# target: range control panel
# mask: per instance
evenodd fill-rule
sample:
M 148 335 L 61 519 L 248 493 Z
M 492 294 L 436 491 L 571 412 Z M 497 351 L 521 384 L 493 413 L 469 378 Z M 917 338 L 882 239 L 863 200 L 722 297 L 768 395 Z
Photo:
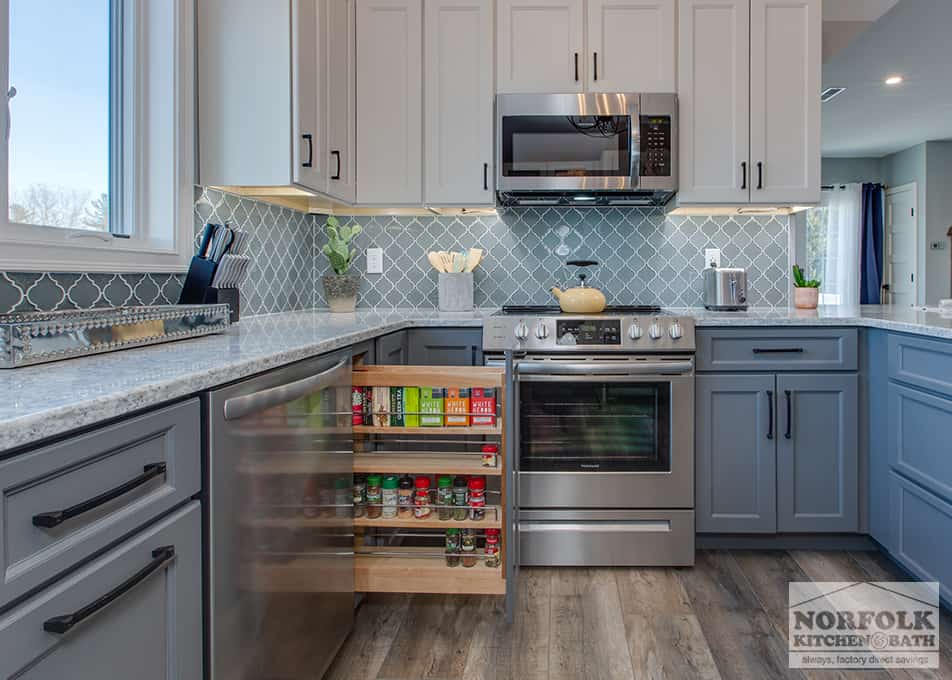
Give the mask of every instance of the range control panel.
M 670 316 L 663 314 L 605 316 L 542 315 L 494 315 L 484 320 L 483 335 L 483 351 L 532 351 L 569 352 L 587 349 L 602 352 L 628 352 L 695 351 L 695 335 L 694 318 Z
M 556 344 L 563 346 L 588 345 L 621 345 L 621 323 L 620 319 L 608 320 L 576 320 L 556 320 Z

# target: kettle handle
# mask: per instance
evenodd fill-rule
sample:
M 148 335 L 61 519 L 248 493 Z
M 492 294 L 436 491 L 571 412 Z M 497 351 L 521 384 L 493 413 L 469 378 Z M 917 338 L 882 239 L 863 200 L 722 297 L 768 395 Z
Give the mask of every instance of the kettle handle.
M 572 260 L 566 262 L 566 265 L 573 266 L 581 267 L 596 266 L 599 264 L 597 261 L 587 260 Z

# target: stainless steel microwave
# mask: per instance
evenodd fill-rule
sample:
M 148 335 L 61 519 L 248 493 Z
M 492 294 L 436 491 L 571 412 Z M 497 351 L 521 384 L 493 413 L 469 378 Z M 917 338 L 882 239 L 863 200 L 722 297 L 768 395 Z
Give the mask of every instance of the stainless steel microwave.
M 613 94 L 503 94 L 496 97 L 497 172 L 496 185 L 501 204 L 526 204 L 552 202 L 588 204 L 664 204 L 676 192 L 678 184 L 678 103 L 676 94 L 617 93 Z

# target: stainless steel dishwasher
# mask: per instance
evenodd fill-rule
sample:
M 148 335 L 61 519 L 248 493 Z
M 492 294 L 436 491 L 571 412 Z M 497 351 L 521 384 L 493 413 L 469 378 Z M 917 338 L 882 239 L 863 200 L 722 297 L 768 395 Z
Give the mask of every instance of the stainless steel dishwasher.
M 247 680 L 264 678 L 320 679 L 352 627 L 354 606 L 352 496 L 351 356 L 347 351 L 293 364 L 210 393 L 207 540 L 207 613 L 211 680 Z

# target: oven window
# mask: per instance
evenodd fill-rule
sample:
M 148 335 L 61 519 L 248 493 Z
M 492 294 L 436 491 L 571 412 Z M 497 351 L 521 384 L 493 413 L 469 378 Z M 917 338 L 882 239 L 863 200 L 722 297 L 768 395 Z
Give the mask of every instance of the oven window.
M 670 471 L 671 387 L 669 383 L 525 382 L 520 384 L 520 467 L 521 471 L 624 472 Z
M 503 120 L 502 165 L 503 175 L 509 177 L 546 177 L 631 176 L 630 129 L 629 116 L 505 116 Z

